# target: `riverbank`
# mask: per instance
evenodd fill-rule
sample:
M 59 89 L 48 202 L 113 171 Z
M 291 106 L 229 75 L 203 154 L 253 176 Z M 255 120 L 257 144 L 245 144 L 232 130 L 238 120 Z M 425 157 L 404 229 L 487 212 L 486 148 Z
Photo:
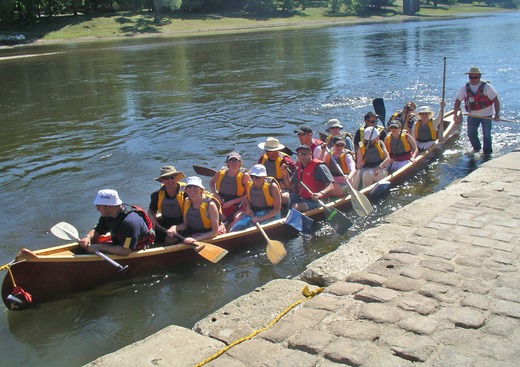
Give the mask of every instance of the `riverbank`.
M 520 148 L 510 153 L 487 162 L 465 178 L 441 191 L 414 202 L 390 215 L 384 223 L 353 238 L 333 252 L 311 263 L 297 279 L 274 280 L 226 305 L 197 323 L 192 330 L 172 325 L 141 341 L 98 359 L 87 365 L 109 367 L 129 364 L 167 366 L 191 366 L 218 355 L 208 366 L 334 366 L 341 364 L 356 366 L 408 366 L 420 364 L 431 366 L 516 366 L 520 351 L 520 204 Z M 323 292 L 307 298 L 302 295 L 302 287 L 317 290 L 316 285 L 324 287 Z
M 224 14 L 180 15 L 163 17 L 160 24 L 154 24 L 152 13 L 132 13 L 124 12 L 107 14 L 101 17 L 80 18 L 71 16 L 65 16 L 52 21 L 42 22 L 30 28 L 10 29 L 0 27 L 0 36 L 12 38 L 13 42 L 5 48 L 39 45 L 90 42 L 102 42 L 132 38 L 172 38 L 266 31 L 277 30 L 325 27 L 343 25 L 353 25 L 386 22 L 398 22 L 471 17 L 501 12 L 510 12 L 515 10 L 468 4 L 457 4 L 449 6 L 440 5 L 436 8 L 423 6 L 417 15 L 406 16 L 401 14 L 402 3 L 398 2 L 396 8 L 385 8 L 377 13 L 368 13 L 362 16 L 336 16 L 328 14 L 326 8 L 308 8 L 293 15 L 282 15 L 262 18 L 249 16 L 242 14 Z

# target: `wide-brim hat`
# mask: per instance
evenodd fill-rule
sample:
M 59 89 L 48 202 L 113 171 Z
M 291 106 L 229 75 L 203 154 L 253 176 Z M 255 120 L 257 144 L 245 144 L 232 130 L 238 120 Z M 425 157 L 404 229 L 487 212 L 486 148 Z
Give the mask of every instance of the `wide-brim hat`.
M 272 137 L 268 137 L 265 142 L 259 143 L 258 146 L 261 149 L 267 151 L 278 151 L 284 149 L 285 147 L 284 145 L 280 143 L 278 139 Z
M 117 191 L 116 190 L 108 189 L 101 189 L 103 190 L 99 190 L 93 203 L 95 205 L 117 206 L 122 204 L 123 203 L 121 199 L 120 199 Z
M 424 113 L 428 113 L 430 116 L 433 115 L 433 112 L 429 106 L 421 106 L 417 111 L 416 113 L 419 114 Z
M 177 174 L 178 181 L 184 178 L 185 176 L 183 172 L 181 171 L 177 171 L 174 166 L 163 166 L 160 171 L 160 176 L 155 178 L 155 180 L 160 182 L 163 177 L 173 175 L 173 174 Z
M 256 164 L 254 165 L 253 165 L 249 172 L 249 174 L 250 176 L 267 177 L 266 167 L 264 165 L 260 164 Z
M 469 71 L 465 72 L 465 74 L 483 74 L 478 67 L 470 67 Z
M 196 186 L 200 188 L 205 189 L 205 187 L 203 186 L 201 178 L 197 176 L 191 176 L 186 178 L 186 186 L 190 186 L 191 185 Z
M 329 131 L 330 128 L 339 127 L 341 130 L 343 127 L 338 119 L 329 119 L 327 122 L 327 126 L 326 131 Z

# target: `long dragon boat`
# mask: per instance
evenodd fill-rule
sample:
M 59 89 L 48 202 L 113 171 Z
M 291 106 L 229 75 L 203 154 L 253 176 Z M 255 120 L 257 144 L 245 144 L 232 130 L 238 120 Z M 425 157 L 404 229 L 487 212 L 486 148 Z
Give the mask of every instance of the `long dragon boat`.
M 75 242 L 62 245 L 31 251 L 23 248 L 10 263 L 0 267 L 8 271 L 2 283 L 1 295 L 6 307 L 13 310 L 21 310 L 37 304 L 58 300 L 74 293 L 85 291 L 110 282 L 119 281 L 146 274 L 152 274 L 176 265 L 201 260 L 199 254 L 190 246 L 183 244 L 177 244 L 169 246 L 158 246 L 134 252 L 127 256 L 108 255 L 126 271 L 119 271 L 108 261 L 94 254 L 88 254 Z M 453 110 L 444 115 L 444 131 L 442 139 L 437 141 L 429 150 L 419 155 L 414 163 L 410 163 L 385 178 L 385 182 L 391 187 L 396 186 L 412 176 L 416 172 L 427 165 L 442 151 L 443 145 L 457 134 L 458 130 L 453 117 Z M 250 245 L 266 244 L 259 229 L 254 227 L 221 235 L 205 242 L 230 250 Z M 352 197 L 349 195 L 324 204 L 329 209 L 321 207 L 302 213 L 314 220 L 324 220 L 327 212 L 332 208 L 343 211 L 352 209 Z M 295 231 L 285 223 L 285 219 L 280 219 L 262 226 L 266 233 L 273 238 L 286 237 L 288 231 Z M 379 185 L 376 183 L 359 191 L 369 198 L 374 195 L 374 189 Z M 28 299 L 20 299 L 28 296 Z

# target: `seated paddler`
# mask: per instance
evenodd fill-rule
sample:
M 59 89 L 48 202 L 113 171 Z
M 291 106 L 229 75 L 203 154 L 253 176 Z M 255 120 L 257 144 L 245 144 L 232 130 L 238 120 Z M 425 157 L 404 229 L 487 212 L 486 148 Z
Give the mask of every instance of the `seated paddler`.
M 178 242 L 166 236 L 166 232 L 171 226 L 183 223 L 183 207 L 185 196 L 185 183 L 180 181 L 185 177 L 184 173 L 176 170 L 174 166 L 163 166 L 160 171 L 160 176 L 154 179 L 161 183 L 161 187 L 151 194 L 148 214 L 156 232 L 156 241 L 169 245 Z
M 249 176 L 251 178 L 246 187 L 246 195 L 243 201 L 243 208 L 237 213 L 235 221 L 230 225 L 230 231 L 238 231 L 253 226 L 257 223 L 264 224 L 281 218 L 281 190 L 277 180 L 272 177 L 267 177 L 266 167 L 260 164 L 256 164 L 250 169 Z
M 167 232 L 167 236 L 174 238 L 178 235 L 185 237 L 183 241 L 186 244 L 193 244 L 197 241 L 207 240 L 225 232 L 225 228 L 222 222 L 222 210 L 219 202 L 210 192 L 205 190 L 200 177 L 194 176 L 186 178 L 186 184 L 185 191 L 187 195 L 183 207 L 183 223 L 170 227 Z
M 146 213 L 140 208 L 136 206 L 127 209 L 120 198 L 117 191 L 110 189 L 99 190 L 93 203 L 101 215 L 97 224 L 94 228 L 89 231 L 87 235 L 80 239 L 79 245 L 84 248 L 87 252 L 92 253 L 99 251 L 116 255 L 127 256 L 133 251 L 137 251 L 145 248 L 153 244 L 155 237 L 151 222 Z M 103 241 L 104 237 L 109 232 L 111 237 L 111 242 Z

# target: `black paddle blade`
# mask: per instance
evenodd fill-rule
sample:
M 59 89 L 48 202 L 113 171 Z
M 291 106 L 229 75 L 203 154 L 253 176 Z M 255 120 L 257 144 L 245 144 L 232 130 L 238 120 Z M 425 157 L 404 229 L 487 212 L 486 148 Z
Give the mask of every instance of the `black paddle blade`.
M 373 107 L 375 112 L 378 116 L 383 125 L 385 124 L 386 115 L 386 111 L 384 102 L 383 98 L 377 98 L 372 101 Z
M 336 209 L 330 209 L 326 207 L 327 216 L 326 219 L 337 233 L 343 238 L 347 234 L 348 230 L 352 225 L 352 222 L 346 217 L 344 213 Z

